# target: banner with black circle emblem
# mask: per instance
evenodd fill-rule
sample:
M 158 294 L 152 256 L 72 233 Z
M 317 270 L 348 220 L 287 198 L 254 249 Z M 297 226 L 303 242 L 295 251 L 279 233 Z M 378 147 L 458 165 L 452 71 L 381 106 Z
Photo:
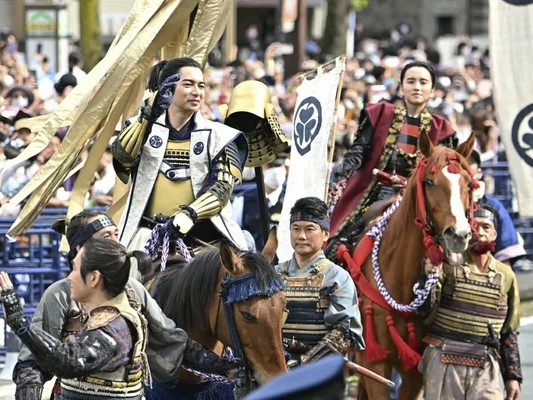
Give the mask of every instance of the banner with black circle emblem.
M 533 186 L 530 181 L 533 173 L 533 78 L 531 66 L 533 62 L 533 0 L 489 0 L 489 29 L 491 68 L 491 75 L 493 82 L 495 107 L 500 127 L 500 132 L 509 164 L 510 171 L 515 188 L 518 202 L 519 212 L 522 217 L 533 217 Z
M 280 262 L 287 261 L 292 257 L 293 251 L 290 240 L 290 210 L 299 198 L 313 196 L 325 200 L 330 173 L 334 142 L 336 116 L 345 65 L 345 56 L 341 56 L 302 76 L 302 83 L 297 89 L 297 98 L 293 120 L 290 160 L 290 166 L 287 181 L 287 187 L 277 235 L 279 243 L 277 253 Z

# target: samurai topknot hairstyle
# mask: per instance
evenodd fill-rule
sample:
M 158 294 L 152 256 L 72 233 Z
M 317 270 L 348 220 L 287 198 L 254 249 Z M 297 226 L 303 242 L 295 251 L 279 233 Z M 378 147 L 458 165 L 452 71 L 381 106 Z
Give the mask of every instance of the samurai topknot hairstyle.
M 182 57 L 180 58 L 176 58 L 169 60 L 165 60 L 161 61 L 152 68 L 147 88 L 152 92 L 158 90 L 165 80 L 171 76 L 177 74 L 184 67 L 195 67 L 199 69 L 203 69 L 199 62 L 189 57 Z
M 201 66 L 195 59 L 185 57 L 168 60 L 164 60 L 160 62 L 152 68 L 147 86 L 150 91 L 158 93 L 151 112 L 147 114 L 149 119 L 155 120 L 165 111 L 169 108 L 173 100 L 177 84 L 180 79 L 180 70 L 184 67 L 193 67 L 202 70 Z

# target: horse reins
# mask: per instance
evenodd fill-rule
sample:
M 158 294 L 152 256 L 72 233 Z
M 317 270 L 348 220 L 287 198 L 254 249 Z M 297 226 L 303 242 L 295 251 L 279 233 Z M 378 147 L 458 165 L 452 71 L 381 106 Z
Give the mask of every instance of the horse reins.
M 418 162 L 416 173 L 417 185 L 417 194 L 416 192 L 418 206 L 417 211 L 418 215 L 415 220 L 415 224 L 422 230 L 423 236 L 423 242 L 427 250 L 427 255 L 433 265 L 438 265 L 446 260 L 443 249 L 440 243 L 442 239 L 441 235 L 435 234 L 434 224 L 429 211 L 426 205 L 427 201 L 424 186 L 424 177 L 428 164 L 428 159 L 424 158 Z M 468 219 L 473 231 L 475 231 L 475 223 L 473 215 L 476 207 L 474 199 L 474 191 L 479 185 L 474 179 L 470 170 L 467 169 L 473 183 L 470 187 L 470 206 Z M 447 156 L 447 166 L 450 173 L 459 173 L 458 167 L 455 163 L 459 162 L 455 154 L 449 153 Z M 436 171 L 431 171 L 433 175 Z M 431 167 L 434 169 L 435 165 Z
M 221 283 L 221 288 L 219 304 L 220 307 L 220 301 L 222 301 L 224 306 L 224 311 L 227 323 L 228 332 L 232 343 L 232 348 L 237 359 L 244 359 L 241 342 L 236 327 L 233 306 L 233 302 L 228 301 L 229 293 L 231 287 L 245 282 L 252 279 L 256 280 L 254 273 L 248 273 L 234 277 L 227 273 Z M 218 320 L 218 313 L 217 318 Z

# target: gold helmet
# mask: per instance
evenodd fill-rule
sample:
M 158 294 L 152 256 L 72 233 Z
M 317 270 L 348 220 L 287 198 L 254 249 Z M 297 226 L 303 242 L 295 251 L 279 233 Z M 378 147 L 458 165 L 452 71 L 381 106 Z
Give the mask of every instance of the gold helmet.
M 260 166 L 274 160 L 278 154 L 284 151 L 287 146 L 287 140 L 280 126 L 271 101 L 269 88 L 263 82 L 251 80 L 240 83 L 233 89 L 229 105 L 220 105 L 220 111 L 225 120 L 225 124 L 243 132 L 248 140 L 249 152 L 245 166 L 252 167 Z

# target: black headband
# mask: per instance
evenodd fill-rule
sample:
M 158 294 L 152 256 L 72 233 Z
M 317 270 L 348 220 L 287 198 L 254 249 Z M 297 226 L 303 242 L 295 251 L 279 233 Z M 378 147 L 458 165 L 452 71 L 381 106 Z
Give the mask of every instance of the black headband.
M 85 228 L 80 230 L 74 234 L 69 243 L 70 250 L 68 254 L 69 260 L 73 260 L 77 253 L 77 247 L 82 245 L 89 239 L 97 232 L 107 227 L 115 226 L 114 222 L 111 218 L 106 215 L 102 215 L 95 220 L 85 226 Z
M 325 216 L 321 218 L 312 215 L 301 211 L 300 212 L 296 212 L 291 214 L 290 219 L 290 223 L 292 223 L 296 221 L 308 221 L 317 223 L 320 227 L 328 231 L 330 230 L 330 224 L 329 219 Z

